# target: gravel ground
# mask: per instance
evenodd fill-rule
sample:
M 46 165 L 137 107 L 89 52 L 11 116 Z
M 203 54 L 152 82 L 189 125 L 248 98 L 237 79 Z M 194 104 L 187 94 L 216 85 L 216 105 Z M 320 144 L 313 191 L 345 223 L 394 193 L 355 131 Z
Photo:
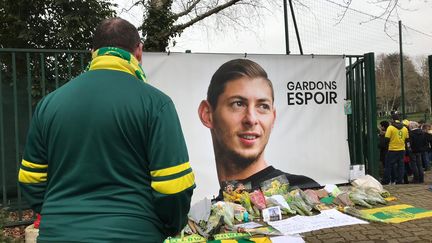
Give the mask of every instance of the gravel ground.
M 0 241 L 3 242 L 24 242 L 25 234 L 25 229 L 28 225 L 21 225 L 23 226 L 8 227 L 4 228 L 2 234 L 2 236 L 0 236 Z M 24 210 L 23 213 L 23 219 L 24 221 L 28 221 L 32 219 L 33 217 L 33 211 L 31 210 Z M 9 221 L 13 222 L 18 220 L 18 213 L 16 212 L 10 212 L 7 217 L 7 221 Z

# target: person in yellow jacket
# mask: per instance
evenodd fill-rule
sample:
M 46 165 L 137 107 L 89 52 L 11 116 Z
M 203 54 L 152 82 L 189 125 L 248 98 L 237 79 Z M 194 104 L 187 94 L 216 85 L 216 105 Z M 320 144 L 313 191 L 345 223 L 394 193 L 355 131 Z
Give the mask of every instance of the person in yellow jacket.
M 385 135 L 386 142 L 388 143 L 388 151 L 386 155 L 385 162 L 384 176 L 382 184 L 389 184 L 390 182 L 394 182 L 397 184 L 403 184 L 404 169 L 404 165 L 403 158 L 405 154 L 406 148 L 406 143 L 409 136 L 408 130 L 400 120 L 399 114 L 396 113 L 392 115 L 392 121 L 390 125 L 387 129 Z M 391 171 L 395 169 L 395 178 L 391 178 Z

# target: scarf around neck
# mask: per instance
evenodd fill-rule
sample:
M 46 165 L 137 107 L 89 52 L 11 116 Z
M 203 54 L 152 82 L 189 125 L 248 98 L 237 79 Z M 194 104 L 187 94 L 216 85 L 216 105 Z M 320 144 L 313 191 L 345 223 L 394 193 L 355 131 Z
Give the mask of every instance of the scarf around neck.
M 103 47 L 96 50 L 92 53 L 92 59 L 88 66 L 87 70 L 91 70 L 106 69 L 115 70 L 129 73 L 132 75 L 145 82 L 147 82 L 146 77 L 141 65 L 135 57 L 129 52 L 120 48 L 114 47 Z

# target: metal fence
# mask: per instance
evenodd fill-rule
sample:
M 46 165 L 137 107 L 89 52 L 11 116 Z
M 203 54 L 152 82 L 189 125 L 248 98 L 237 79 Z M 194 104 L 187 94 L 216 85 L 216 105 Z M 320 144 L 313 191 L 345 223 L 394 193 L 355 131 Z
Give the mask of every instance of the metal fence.
M 362 56 L 347 56 L 346 79 L 347 83 L 346 98 L 351 105 L 351 114 L 347 114 L 348 128 L 348 141 L 351 165 L 364 164 L 366 173 L 371 175 L 378 179 L 379 175 L 378 146 L 377 120 L 376 109 L 375 65 L 374 60 L 374 53 L 368 53 Z
M 40 99 L 62 85 L 85 69 L 87 63 L 90 58 L 90 51 L 74 50 L 24 49 L 0 49 L 0 140 L 1 190 L 2 196 L 1 207 L 18 212 L 18 222 L 9 222 L 8 225 L 27 223 L 22 221 L 22 209 L 28 207 L 22 199 L 20 189 L 18 186 L 17 176 L 20 165 L 28 127 L 35 106 Z
M 17 176 L 21 160 L 27 131 L 35 106 L 40 99 L 83 71 L 90 58 L 89 51 L 14 49 L 0 49 L 0 144 L 1 184 L 2 200 L 1 207 L 18 212 L 18 222 L 9 222 L 9 225 L 26 224 L 22 219 L 22 210 L 28 207 L 22 199 L 17 180 Z M 374 54 L 369 53 L 362 56 L 346 56 L 346 79 L 347 83 L 346 98 L 351 103 L 352 113 L 347 115 L 348 123 L 348 141 L 350 153 L 351 164 L 364 164 L 368 173 L 378 177 L 378 158 L 376 124 Z

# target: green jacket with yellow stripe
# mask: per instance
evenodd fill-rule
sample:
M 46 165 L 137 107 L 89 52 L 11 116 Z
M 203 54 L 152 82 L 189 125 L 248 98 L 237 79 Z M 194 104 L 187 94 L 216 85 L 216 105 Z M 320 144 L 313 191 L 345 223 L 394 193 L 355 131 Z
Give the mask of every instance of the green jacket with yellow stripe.
M 174 105 L 170 98 L 158 90 L 125 71 L 100 68 L 96 70 L 87 71 L 50 94 L 40 101 L 36 109 L 29 129 L 27 141 L 19 174 L 19 181 L 24 195 L 35 211 L 41 213 L 39 242 L 161 242 L 168 236 L 176 234 L 185 226 L 190 205 L 190 201 L 195 184 L 181 127 Z

